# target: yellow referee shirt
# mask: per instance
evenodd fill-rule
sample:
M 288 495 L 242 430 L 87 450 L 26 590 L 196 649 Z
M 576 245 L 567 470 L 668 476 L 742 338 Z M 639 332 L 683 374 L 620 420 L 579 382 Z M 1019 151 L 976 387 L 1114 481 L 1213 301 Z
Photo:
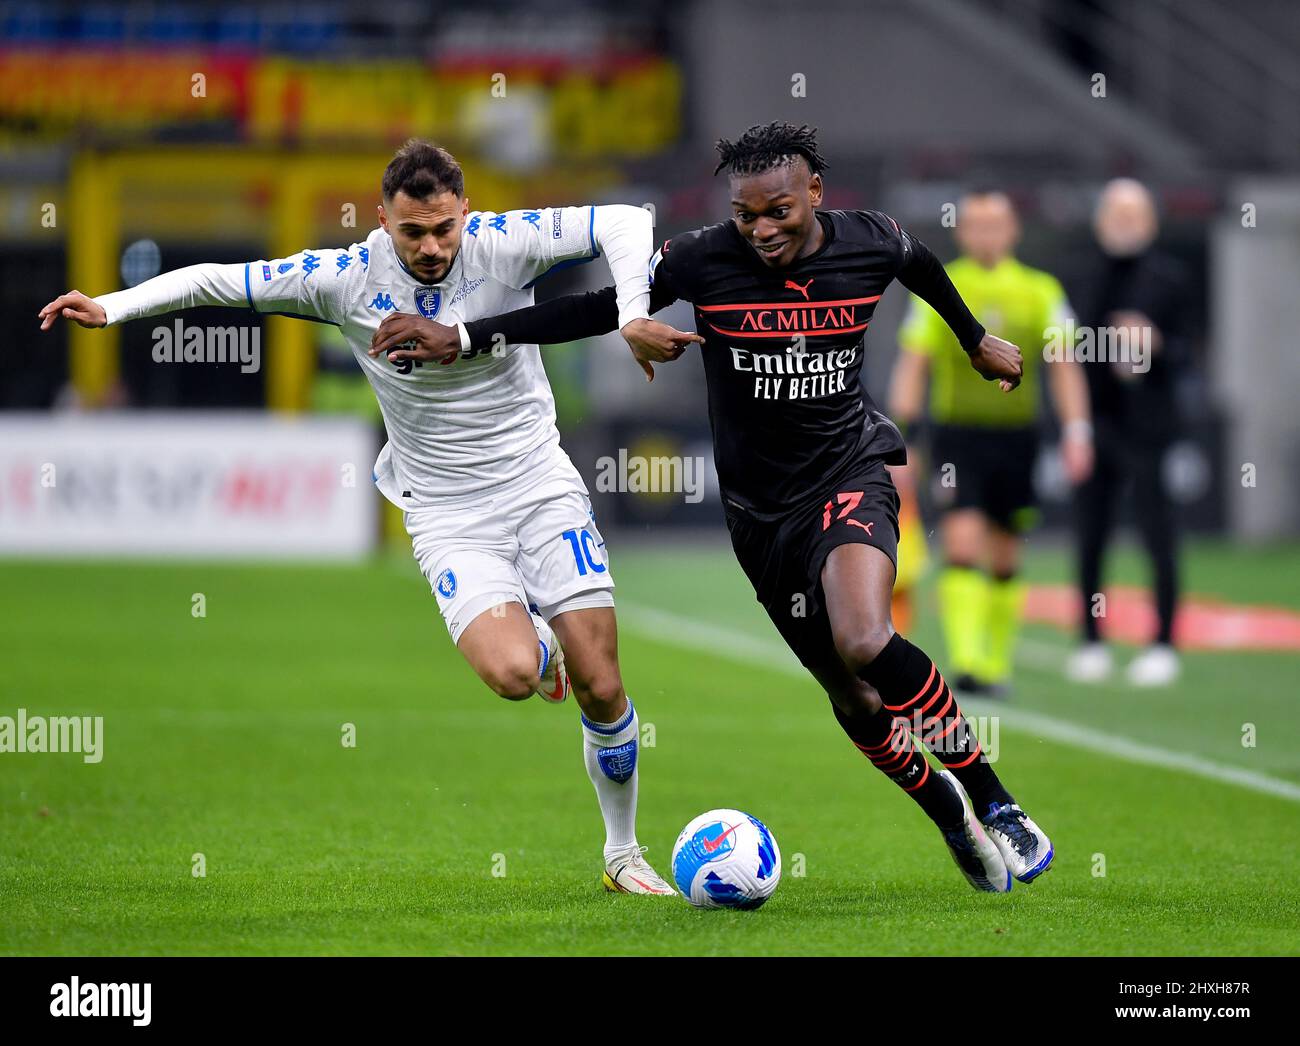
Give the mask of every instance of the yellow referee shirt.
M 946 324 L 930 306 L 914 296 L 898 337 L 904 350 L 923 353 L 930 360 L 930 417 L 936 423 L 995 428 L 1012 428 L 1034 424 L 1039 406 L 1039 374 L 1049 327 L 1064 325 L 1071 312 L 1063 289 L 1054 277 L 1008 256 L 990 270 L 963 256 L 944 268 L 964 301 L 986 330 L 1021 347 L 1024 365 L 1022 385 L 1010 395 L 999 394 L 995 383 L 985 381 L 970 365 L 969 359 Z

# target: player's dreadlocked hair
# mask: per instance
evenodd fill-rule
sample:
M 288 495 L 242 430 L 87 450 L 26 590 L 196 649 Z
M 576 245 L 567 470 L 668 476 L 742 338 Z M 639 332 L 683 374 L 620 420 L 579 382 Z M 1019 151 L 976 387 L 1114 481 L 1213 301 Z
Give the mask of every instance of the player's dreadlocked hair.
M 816 142 L 816 129 L 806 125 L 798 126 L 785 122 L 775 121 L 767 124 L 751 126 L 734 142 L 720 138 L 715 146 L 721 159 L 714 171 L 715 175 L 725 169 L 735 175 L 752 175 L 792 163 L 796 156 L 804 157 L 812 173 L 819 173 L 827 169 L 828 165 L 818 150 Z

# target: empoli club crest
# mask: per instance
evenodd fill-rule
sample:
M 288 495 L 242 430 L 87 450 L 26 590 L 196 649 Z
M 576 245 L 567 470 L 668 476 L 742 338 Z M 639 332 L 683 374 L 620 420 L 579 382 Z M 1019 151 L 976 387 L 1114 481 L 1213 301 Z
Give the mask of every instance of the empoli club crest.
M 432 288 L 419 288 L 415 293 L 415 300 L 418 311 L 426 318 L 433 319 L 439 311 L 441 295 L 440 290 Z
M 445 569 L 438 577 L 435 584 L 436 591 L 446 599 L 450 599 L 454 597 L 457 589 L 457 580 L 454 572 L 450 569 Z

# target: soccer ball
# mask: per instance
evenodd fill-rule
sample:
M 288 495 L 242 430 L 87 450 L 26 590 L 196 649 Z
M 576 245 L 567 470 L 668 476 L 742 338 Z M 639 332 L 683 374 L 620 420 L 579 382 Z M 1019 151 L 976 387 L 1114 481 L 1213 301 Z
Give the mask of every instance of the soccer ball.
M 754 909 L 765 903 L 777 887 L 781 873 L 781 856 L 773 835 L 763 823 L 748 814 L 732 809 L 718 809 L 703 814 L 690 821 L 677 838 L 672 855 L 672 875 L 681 894 L 695 907 Z

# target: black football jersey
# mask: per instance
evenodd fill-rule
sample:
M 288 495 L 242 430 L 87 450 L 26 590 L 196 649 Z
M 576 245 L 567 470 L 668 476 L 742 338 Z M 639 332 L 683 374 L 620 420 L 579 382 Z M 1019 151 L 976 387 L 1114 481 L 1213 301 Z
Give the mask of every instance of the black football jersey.
M 894 278 L 935 308 L 970 353 L 986 333 L 962 301 L 936 256 L 880 211 L 817 211 L 824 236 L 819 250 L 782 269 L 768 267 L 730 221 L 682 234 L 667 241 L 651 260 L 651 313 L 681 298 L 694 304 L 697 331 L 706 339 L 702 347 L 715 456 L 724 498 L 731 507 L 761 518 L 774 518 L 803 507 L 874 459 L 903 464 L 906 455 L 900 431 L 875 406 L 860 382 L 866 332 L 880 297 Z M 565 296 L 496 317 L 466 322 L 462 334 L 476 350 L 503 340 L 507 344 L 547 344 L 584 338 L 618 329 L 617 288 Z
M 876 211 L 817 211 L 825 238 L 817 251 L 780 270 L 766 265 L 730 221 L 676 236 L 664 243 L 651 262 L 653 308 L 678 298 L 693 303 L 705 369 L 715 457 L 723 495 L 730 504 L 759 517 L 779 516 L 816 498 L 874 456 L 894 465 L 905 462 L 904 442 L 898 428 L 876 408 L 861 382 L 866 332 L 882 293 L 923 247 L 889 217 Z

